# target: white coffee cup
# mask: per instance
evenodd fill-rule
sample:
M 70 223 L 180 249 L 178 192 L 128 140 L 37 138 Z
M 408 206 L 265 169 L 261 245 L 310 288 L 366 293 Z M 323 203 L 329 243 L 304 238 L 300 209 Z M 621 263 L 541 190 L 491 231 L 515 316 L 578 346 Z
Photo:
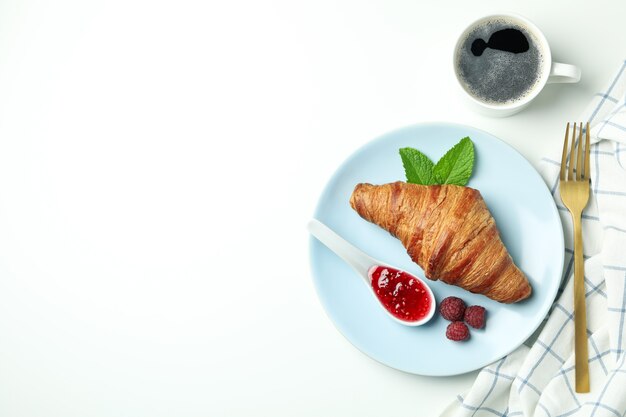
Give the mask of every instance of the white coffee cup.
M 481 113 L 489 116 L 502 117 L 509 116 L 522 110 L 534 99 L 548 83 L 575 83 L 580 80 L 581 72 L 579 68 L 573 65 L 553 62 L 549 45 L 543 33 L 529 20 L 519 15 L 507 13 L 501 13 L 483 17 L 471 23 L 462 33 L 459 37 L 454 48 L 453 61 L 455 76 L 463 95 L 474 109 Z M 504 20 L 511 21 L 527 30 L 537 43 L 537 47 L 543 58 L 538 80 L 530 90 L 520 98 L 513 101 L 502 103 L 492 103 L 482 100 L 470 92 L 468 86 L 464 83 L 459 74 L 458 58 L 460 49 L 472 30 L 484 23 L 495 20 Z

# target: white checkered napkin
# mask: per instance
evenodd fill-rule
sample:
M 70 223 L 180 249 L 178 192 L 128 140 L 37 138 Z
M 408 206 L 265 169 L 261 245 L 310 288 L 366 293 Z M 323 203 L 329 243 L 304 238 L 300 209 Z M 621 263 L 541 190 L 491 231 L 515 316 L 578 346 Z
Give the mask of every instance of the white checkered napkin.
M 541 171 L 556 201 L 565 229 L 565 262 L 564 281 L 547 321 L 538 338 L 530 348 L 523 346 L 513 353 L 482 370 L 468 393 L 460 397 L 443 412 L 442 417 L 520 416 L 547 417 L 584 416 L 599 417 L 603 416 L 626 417 L 626 60 L 603 92 L 596 94 L 580 121 L 590 121 L 592 138 L 591 163 L 592 192 L 589 204 L 583 215 L 586 299 L 587 303 L 591 392 L 587 394 L 576 394 L 574 390 L 573 293 L 573 239 L 571 217 L 559 198 L 558 179 L 562 141 L 554 139 L 555 147 L 551 157 L 542 158 Z

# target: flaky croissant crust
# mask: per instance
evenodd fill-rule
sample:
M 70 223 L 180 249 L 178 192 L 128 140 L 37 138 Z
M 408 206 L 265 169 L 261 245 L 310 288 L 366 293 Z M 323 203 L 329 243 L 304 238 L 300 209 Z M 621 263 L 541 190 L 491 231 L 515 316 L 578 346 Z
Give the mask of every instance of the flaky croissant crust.
M 357 184 L 350 199 L 351 206 L 361 217 L 384 228 L 401 241 L 413 261 L 422 267 L 427 278 L 458 286 L 474 293 L 483 294 L 490 298 L 503 303 L 513 303 L 527 298 L 532 292 L 531 286 L 523 273 L 516 267 L 501 240 L 495 223 L 479 191 L 471 188 L 453 185 L 433 185 L 427 186 L 397 182 L 381 185 Z

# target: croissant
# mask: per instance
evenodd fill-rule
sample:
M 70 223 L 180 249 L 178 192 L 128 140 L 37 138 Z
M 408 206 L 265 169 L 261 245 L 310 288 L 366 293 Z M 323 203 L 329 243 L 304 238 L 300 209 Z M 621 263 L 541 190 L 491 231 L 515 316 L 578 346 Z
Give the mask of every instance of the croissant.
M 422 267 L 427 278 L 458 286 L 474 293 L 479 293 L 499 302 L 512 303 L 525 299 L 531 294 L 532 289 L 525 275 L 516 267 L 501 240 L 495 223 L 479 191 L 471 188 L 453 185 L 432 185 L 428 186 L 397 182 L 381 185 L 357 184 L 350 199 L 351 206 L 361 217 L 385 229 L 402 242 L 412 260 Z

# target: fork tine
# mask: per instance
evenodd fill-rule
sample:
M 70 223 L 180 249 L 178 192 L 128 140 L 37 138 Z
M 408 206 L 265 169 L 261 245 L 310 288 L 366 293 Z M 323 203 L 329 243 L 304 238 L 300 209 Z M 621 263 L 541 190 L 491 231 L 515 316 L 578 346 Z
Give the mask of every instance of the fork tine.
M 576 143 L 576 123 L 573 123 L 573 133 L 571 143 L 571 147 L 569 163 L 568 174 L 568 180 L 573 180 L 574 178 L 573 171 L 574 165 L 576 161 L 575 159 Z
M 583 169 L 582 160 L 583 138 L 583 126 L 581 121 L 579 131 L 579 136 L 577 149 L 576 180 L 581 180 L 582 178 Z
M 590 170 L 591 172 L 590 165 L 590 126 L 589 122 L 587 122 L 586 127 L 586 132 L 585 153 L 585 157 L 584 174 L 583 179 L 590 179 Z
M 565 176 L 567 157 L 568 137 L 570 125 L 569 121 L 567 124 L 564 142 L 563 149 L 561 164 L 560 175 L 560 180 L 563 181 L 565 180 Z

